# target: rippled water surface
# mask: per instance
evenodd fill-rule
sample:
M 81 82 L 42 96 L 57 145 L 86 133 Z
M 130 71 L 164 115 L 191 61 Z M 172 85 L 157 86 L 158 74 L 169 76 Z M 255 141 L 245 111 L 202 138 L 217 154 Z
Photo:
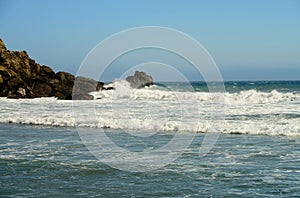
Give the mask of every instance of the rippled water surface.
M 48 127 L 10 124 L 0 124 L 0 196 L 11 196 L 38 197 L 43 196 L 58 197 L 88 196 L 109 197 L 223 197 L 295 197 L 300 195 L 300 137 L 240 135 L 230 135 L 222 134 L 215 146 L 207 156 L 200 158 L 197 151 L 203 139 L 203 134 L 198 134 L 188 149 L 174 162 L 158 170 L 144 173 L 136 173 L 121 171 L 107 166 L 91 155 L 83 144 L 74 128 L 60 127 Z M 134 141 L 124 141 L 124 133 L 116 130 L 107 130 L 106 132 L 110 138 L 120 142 L 120 146 L 137 150 L 144 149 L 144 147 L 152 148 L 150 135 L 146 144 L 138 144 Z M 176 132 L 164 132 L 156 135 L 154 139 L 158 139 L 163 143 L 171 139 Z

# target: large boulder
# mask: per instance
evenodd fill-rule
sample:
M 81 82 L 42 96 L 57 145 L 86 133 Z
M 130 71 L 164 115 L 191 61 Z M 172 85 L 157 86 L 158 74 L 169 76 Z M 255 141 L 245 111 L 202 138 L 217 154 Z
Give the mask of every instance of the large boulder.
M 134 74 L 134 76 L 129 76 L 125 79 L 129 82 L 131 87 L 134 88 L 141 88 L 152 85 L 154 84 L 153 80 L 151 76 L 146 74 L 145 72 L 136 71 Z
M 74 100 L 90 100 L 94 99 L 92 95 L 88 94 L 91 92 L 97 91 L 101 91 L 102 89 L 106 89 L 103 87 L 104 83 L 102 82 L 96 81 L 92 79 L 80 76 L 78 77 L 76 77 L 76 78 L 73 89 L 73 94 L 72 96 Z

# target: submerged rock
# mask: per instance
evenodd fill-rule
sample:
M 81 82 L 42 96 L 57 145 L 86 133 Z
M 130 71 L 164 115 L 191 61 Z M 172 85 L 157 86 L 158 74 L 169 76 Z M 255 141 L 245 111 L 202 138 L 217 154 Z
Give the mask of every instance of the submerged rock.
M 129 76 L 125 79 L 129 82 L 131 87 L 134 88 L 141 88 L 152 85 L 154 84 L 153 80 L 151 76 L 146 74 L 145 72 L 136 71 L 134 74 L 134 76 Z

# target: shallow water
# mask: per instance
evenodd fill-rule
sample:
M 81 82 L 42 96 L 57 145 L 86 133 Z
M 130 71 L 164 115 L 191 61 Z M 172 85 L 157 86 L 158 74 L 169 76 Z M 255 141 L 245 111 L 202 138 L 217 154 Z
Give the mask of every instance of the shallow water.
M 90 153 L 82 143 L 78 134 L 74 128 L 62 127 L 51 127 L 8 124 L 0 124 L 0 196 L 17 196 L 34 197 L 41 196 L 62 197 L 85 196 L 108 197 L 246 197 L 297 197 L 300 193 L 300 137 L 241 135 L 230 135 L 222 134 L 214 147 L 206 157 L 199 157 L 198 150 L 204 136 L 203 134 L 197 134 L 193 142 L 177 160 L 157 170 L 143 173 L 135 173 L 123 171 L 112 168 L 101 162 Z M 156 149 L 157 141 L 150 142 L 155 138 L 164 143 L 170 140 L 176 132 L 163 132 L 154 136 L 147 137 L 147 143 L 139 144 L 134 141 L 124 139 L 124 132 L 106 129 L 107 135 L 125 149 L 142 150 L 146 147 Z

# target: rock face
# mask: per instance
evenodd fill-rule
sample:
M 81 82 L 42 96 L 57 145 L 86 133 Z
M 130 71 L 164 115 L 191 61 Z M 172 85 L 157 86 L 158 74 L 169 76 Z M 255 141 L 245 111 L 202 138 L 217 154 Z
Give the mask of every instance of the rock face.
M 76 100 L 90 100 L 94 99 L 93 96 L 88 94 L 89 93 L 95 91 L 99 91 L 106 88 L 103 87 L 104 83 L 93 80 L 89 78 L 81 77 L 77 77 L 74 83 L 75 83 L 73 89 L 73 99 Z
M 90 100 L 94 98 L 88 93 L 95 91 L 113 89 L 112 87 L 105 87 L 103 82 L 96 81 L 92 79 L 83 77 L 78 77 L 66 72 L 59 72 L 55 73 L 49 66 L 42 66 L 29 57 L 26 51 L 11 51 L 6 49 L 4 42 L 0 39 L 0 97 L 17 98 L 26 98 L 49 97 L 53 96 L 60 99 Z M 133 88 L 141 88 L 152 85 L 153 81 L 152 77 L 143 72 L 136 71 L 134 75 L 126 78 L 127 80 Z
M 136 71 L 134 74 L 134 76 L 128 76 L 126 79 L 130 84 L 132 88 L 141 88 L 155 84 L 153 82 L 153 81 L 152 77 L 148 75 L 144 72 Z
M 76 99 L 93 99 L 92 96 L 88 95 L 89 92 L 99 90 L 103 88 L 103 83 L 90 79 L 81 77 L 77 77 L 76 82 L 77 86 L 74 86 L 74 93 L 73 91 L 73 87 L 75 80 L 75 76 L 66 72 L 59 72 L 55 73 L 49 66 L 41 66 L 28 56 L 25 50 L 20 52 L 7 50 L 4 43 L 0 38 L 0 97 L 17 98 L 51 97 L 53 96 L 59 99 L 72 99 L 72 93 L 75 100 Z

